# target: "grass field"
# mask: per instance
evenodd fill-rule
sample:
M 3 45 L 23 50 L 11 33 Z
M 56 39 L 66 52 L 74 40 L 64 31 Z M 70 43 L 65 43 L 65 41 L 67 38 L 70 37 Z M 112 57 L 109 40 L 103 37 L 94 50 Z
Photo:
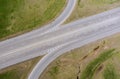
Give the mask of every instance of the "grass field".
M 65 5 L 66 1 L 67 0 L 0 0 L 0 40 L 6 39 L 23 33 L 30 31 L 34 29 L 36 29 L 50 22 L 56 18 L 62 11 Z M 0 73 L 0 79 L 28 79 L 26 78 L 30 72 L 31 69 L 36 63 L 40 58 L 35 58 L 35 59 L 18 64 L 14 66 L 12 66 L 6 69 L 1 70 Z
M 114 8 L 119 7 L 120 7 L 120 0 L 78 0 L 78 4 L 77 2 L 76 7 L 72 14 L 67 20 L 65 23 L 67 23 L 81 18 L 85 18 L 85 17 L 100 13 Z
M 27 79 L 28 76 L 31 71 L 35 65 L 42 57 L 39 57 L 32 59 L 18 64 L 11 66 L 2 70 L 0 70 L 0 79 Z
M 81 75 L 80 78 L 81 79 L 93 79 L 93 76 L 98 67 L 108 59 L 111 57 L 113 56 L 111 55 L 115 54 L 114 51 L 115 50 L 108 50 L 110 51 L 106 51 L 101 54 L 100 55 L 100 56 L 95 59 L 89 63 L 88 63 L 87 67 L 83 70 Z M 106 76 L 106 72 L 110 72 L 107 70 L 109 69 L 105 70 L 104 74 L 105 73 Z
M 116 69 L 115 69 L 113 64 L 108 64 L 106 68 L 103 73 L 103 75 L 104 79 L 119 79 L 118 74 L 117 75 Z
M 18 74 L 16 70 L 12 70 L 5 73 L 1 74 L 0 73 L 0 78 L 3 79 L 14 79 L 12 78 L 16 79 L 19 79 L 21 74 Z
M 65 6 L 66 0 L 11 0 L 13 1 L 9 0 L 0 0 L 0 39 L 4 39 L 7 38 L 20 34 L 27 32 L 27 31 L 31 31 L 33 29 L 37 29 L 35 28 L 41 27 L 41 26 L 46 24 L 57 17 L 61 12 L 64 6 Z
M 120 34 L 117 34 L 110 37 L 105 38 L 89 44 L 77 49 L 75 49 L 63 55 L 58 58 L 53 62 L 49 65 L 40 77 L 39 79 L 72 79 L 120 79 L 120 60 L 120 53 L 117 51 L 120 51 L 120 41 L 119 43 L 120 38 Z

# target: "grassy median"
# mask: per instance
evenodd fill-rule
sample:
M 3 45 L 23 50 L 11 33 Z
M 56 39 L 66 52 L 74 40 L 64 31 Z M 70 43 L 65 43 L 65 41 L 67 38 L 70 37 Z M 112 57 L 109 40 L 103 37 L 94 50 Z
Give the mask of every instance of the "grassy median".
M 42 26 L 48 23 L 56 17 L 61 13 L 64 6 L 65 6 L 66 0 L 11 0 L 13 1 L 9 0 L 0 0 L 0 40 L 3 39 L 18 35 L 19 34 L 26 33 L 24 32 L 30 31 L 37 28 Z

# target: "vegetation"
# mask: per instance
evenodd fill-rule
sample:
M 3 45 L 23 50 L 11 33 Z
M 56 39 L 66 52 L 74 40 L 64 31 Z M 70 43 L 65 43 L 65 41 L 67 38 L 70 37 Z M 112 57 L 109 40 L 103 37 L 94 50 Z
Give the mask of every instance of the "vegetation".
M 52 19 L 56 17 L 62 8 L 66 1 L 67 0 L 11 0 L 0 0 L 0 39 L 2 39 L 6 37 L 11 37 L 11 35 L 14 36 L 14 34 L 20 34 L 29 31 L 47 23 Z M 115 52 L 114 51 L 114 50 L 115 49 L 104 52 L 99 56 L 98 50 L 102 47 L 100 47 L 96 52 L 95 50 L 95 58 L 93 55 L 90 57 L 88 56 L 83 60 L 80 62 L 79 60 L 83 57 L 81 56 L 86 56 L 86 53 L 84 52 L 89 52 L 95 44 L 86 47 L 80 48 L 80 51 L 72 51 L 72 54 L 67 55 L 66 58 L 63 55 L 61 59 L 59 57 L 59 65 L 55 63 L 53 64 L 56 66 L 50 67 L 50 71 L 48 68 L 45 72 L 45 74 L 41 75 L 45 77 L 41 78 L 42 79 L 76 79 L 76 75 L 78 72 L 79 71 L 82 79 L 87 79 L 87 78 L 91 79 L 95 75 L 96 69 L 98 69 L 102 63 L 105 63 L 105 61 L 112 57 Z M 77 5 L 75 10 L 72 15 L 68 20 L 67 22 L 70 21 L 95 14 L 106 10 L 111 9 L 120 5 L 117 4 L 120 4 L 120 0 L 78 0 L 78 5 Z M 8 69 L 3 72 L 0 73 L 0 79 L 26 79 L 26 74 L 28 74 L 30 72 L 31 66 L 35 64 L 34 61 L 26 64 L 22 64 L 22 67 L 21 65 L 16 67 L 14 66 L 11 70 L 11 66 L 9 71 L 9 69 Z M 112 66 L 108 66 L 103 72 L 102 77 L 103 75 L 104 79 L 116 79 L 117 72 L 113 70 L 115 70 L 116 69 Z M 112 47 L 115 47 L 114 46 L 119 48 L 119 46 L 120 45 L 116 45 L 116 39 L 118 44 L 120 39 L 116 38 L 113 39 L 115 40 L 110 40 L 113 42 L 109 42 L 107 43 L 111 43 L 107 45 Z M 78 63 L 82 63 L 83 67 L 78 68 Z M 80 72 L 81 70 L 82 72 L 82 73 Z M 103 50 L 102 48 L 101 51 Z M 93 52 L 94 54 L 94 51 L 92 51 Z M 80 70 L 77 69 L 82 69 Z M 97 55 L 96 53 L 97 51 Z M 91 61 L 92 59 L 92 63 Z
M 57 74 L 58 74 L 59 70 L 59 67 L 57 66 L 56 66 L 52 67 L 52 68 L 49 72 L 49 74 L 52 76 L 50 77 L 54 77 L 52 78 L 55 79 Z
M 112 64 L 108 64 L 110 65 L 107 65 L 106 69 L 105 69 L 103 74 L 104 78 L 105 79 L 118 79 L 118 75 L 113 65 Z
M 120 0 L 90 0 L 93 2 L 99 4 L 112 4 L 119 1 Z
M 114 50 L 114 49 L 107 51 L 103 53 L 97 58 L 95 59 L 91 62 L 90 62 L 82 73 L 81 75 L 81 79 L 92 79 L 93 76 L 96 70 L 102 63 L 108 59 L 115 53 Z
M 112 9 L 120 6 L 119 3 L 120 5 L 120 0 L 78 0 L 78 4 L 77 4 L 75 9 L 71 16 L 69 18 L 66 22 L 67 23 L 75 20 L 89 16 L 100 13 L 104 11 Z
M 42 57 L 39 57 L 32 59 L 18 64 L 11 66 L 2 70 L 0 70 L 0 79 L 27 79 L 28 75 L 31 71 L 32 68 L 33 70 L 33 68 L 36 64 L 41 58 Z
M 15 35 L 23 33 L 27 31 L 29 31 L 43 25 L 47 23 L 53 19 L 59 14 L 61 10 L 64 6 L 66 2 L 66 0 L 11 0 L 13 1 L 9 0 L 0 0 L 0 39 L 2 39 L 6 37 L 10 37 Z
M 12 78 L 16 79 L 19 79 L 20 75 L 21 74 L 16 74 L 18 73 L 14 70 L 10 70 L 12 71 L 9 71 L 5 73 L 0 74 L 0 79 L 14 79 Z
M 117 34 L 112 36 L 89 44 L 79 48 L 66 53 L 58 58 L 48 66 L 48 67 L 44 72 L 39 79 L 114 79 L 120 79 L 120 62 L 120 53 L 116 52 L 117 51 L 115 50 L 120 51 L 120 41 L 119 43 L 120 38 L 120 34 Z M 53 72 L 50 76 L 50 71 L 54 71 L 54 67 L 56 67 L 56 65 L 59 70 L 57 73 L 58 74 L 54 73 Z M 53 76 L 51 75 L 54 75 L 55 77 L 53 78 Z M 116 49 L 111 49 L 114 48 Z

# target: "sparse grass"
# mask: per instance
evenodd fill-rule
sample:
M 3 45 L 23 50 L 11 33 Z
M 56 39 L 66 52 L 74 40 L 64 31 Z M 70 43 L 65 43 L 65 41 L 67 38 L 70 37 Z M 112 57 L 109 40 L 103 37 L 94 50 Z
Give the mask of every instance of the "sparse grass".
M 118 7 L 120 7 L 119 3 L 120 5 L 120 0 L 78 0 L 78 4 L 77 2 L 76 7 L 72 14 L 67 20 L 65 23 L 67 23 L 78 19 L 83 18 L 96 14 L 100 13 L 104 11 L 112 9 Z
M 119 1 L 120 0 L 92 0 L 90 1 L 96 4 L 112 4 Z
M 119 79 L 118 76 L 118 75 L 113 65 L 114 64 L 108 64 L 106 68 L 103 73 L 104 79 Z
M 51 76 L 52 77 L 54 78 L 52 79 L 56 79 L 56 75 L 57 75 L 59 71 L 59 67 L 57 66 L 56 66 L 52 67 L 52 68 L 49 72 L 49 73 Z
M 42 57 L 38 57 L 33 59 L 17 64 L 4 69 L 0 70 L 0 79 L 27 79 L 28 76 L 32 69 L 35 65 L 41 58 Z
M 94 74 L 96 70 L 102 63 L 108 59 L 115 53 L 113 48 L 112 50 L 110 50 L 102 53 L 102 55 L 101 53 L 99 57 L 95 59 L 91 62 L 89 63 L 85 69 L 85 71 L 84 69 L 81 75 L 81 79 L 92 79 Z
M 67 0 L 11 0 L 13 1 L 9 0 L 0 0 L 0 39 L 6 38 L 20 34 L 42 26 L 43 25 L 47 24 L 49 22 L 54 19 L 55 19 L 56 16 L 58 16 L 65 5 L 66 1 Z
M 52 71 L 54 67 L 56 67 L 57 66 L 59 70 L 57 74 L 54 73 L 55 77 L 55 79 L 77 79 L 77 77 L 78 75 L 80 76 L 85 70 L 90 63 L 95 62 L 95 64 L 93 63 L 94 65 L 92 70 L 96 70 L 92 72 L 95 73 L 93 75 L 93 79 L 104 79 L 104 74 L 103 76 L 104 71 L 107 67 L 110 64 L 114 65 L 115 71 L 116 69 L 116 74 L 118 74 L 118 78 L 120 78 L 120 62 L 119 64 L 120 60 L 120 53 L 115 52 L 111 52 L 110 54 L 110 52 L 104 53 L 104 51 L 109 50 L 113 48 L 114 48 L 118 51 L 120 51 L 120 34 L 117 34 L 97 41 L 86 45 L 77 49 L 73 50 L 68 53 L 67 51 L 67 53 L 63 55 L 58 58 L 48 66 L 39 79 L 54 79 L 50 74 L 49 70 L 50 71 Z M 79 68 L 80 66 L 80 71 L 82 71 L 78 74 L 78 72 L 79 72 Z M 85 74 L 90 73 L 90 75 L 91 75 L 90 71 L 89 71 Z M 99 46 L 99 47 L 96 51 L 95 49 Z M 78 78 L 81 79 L 81 78 L 82 77 Z M 88 66 L 91 67 L 93 66 Z M 85 57 L 86 56 L 88 57 Z

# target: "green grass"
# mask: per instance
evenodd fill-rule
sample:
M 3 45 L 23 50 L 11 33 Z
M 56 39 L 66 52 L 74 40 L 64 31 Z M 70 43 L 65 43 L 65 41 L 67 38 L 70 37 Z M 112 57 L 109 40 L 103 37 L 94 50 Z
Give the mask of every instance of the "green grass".
M 20 4 L 21 4 L 23 0 L 16 1 L 16 0 L 11 1 L 9 0 L 0 0 L 0 38 L 9 32 L 9 30 L 7 30 L 7 26 L 8 28 L 11 24 L 11 21 L 14 19 L 13 12 L 17 10 L 18 8 L 19 10 Z M 19 3 L 19 4 L 18 5 L 18 3 Z
M 5 73 L 0 74 L 0 79 L 19 79 L 20 77 L 20 75 L 16 73 L 18 72 L 14 70 L 10 70 L 12 71 L 9 71 Z
M 113 57 L 111 56 L 116 53 L 114 51 L 116 50 L 112 49 L 111 50 L 103 52 L 104 53 L 101 53 L 99 57 L 95 59 L 87 65 L 87 66 L 83 71 L 81 74 L 81 79 L 92 79 L 95 72 L 98 67 L 104 62 L 111 57 Z
M 56 75 L 57 75 L 59 71 L 59 67 L 57 66 L 56 66 L 52 67 L 52 68 L 49 72 L 49 73 L 53 79 L 56 79 Z
M 17 64 L 4 69 L 0 70 L 0 79 L 27 79 L 29 74 L 33 68 L 42 57 L 38 57 L 33 59 Z
M 107 65 L 107 66 L 103 73 L 104 79 L 118 79 L 118 75 L 113 65 L 111 64 Z
M 0 0 L 0 39 L 2 39 L 8 37 L 15 36 L 15 35 L 23 33 L 39 27 L 41 27 L 41 26 L 46 24 L 57 16 L 61 11 L 65 5 L 66 1 L 67 0 L 11 0 L 13 1 L 9 0 Z

